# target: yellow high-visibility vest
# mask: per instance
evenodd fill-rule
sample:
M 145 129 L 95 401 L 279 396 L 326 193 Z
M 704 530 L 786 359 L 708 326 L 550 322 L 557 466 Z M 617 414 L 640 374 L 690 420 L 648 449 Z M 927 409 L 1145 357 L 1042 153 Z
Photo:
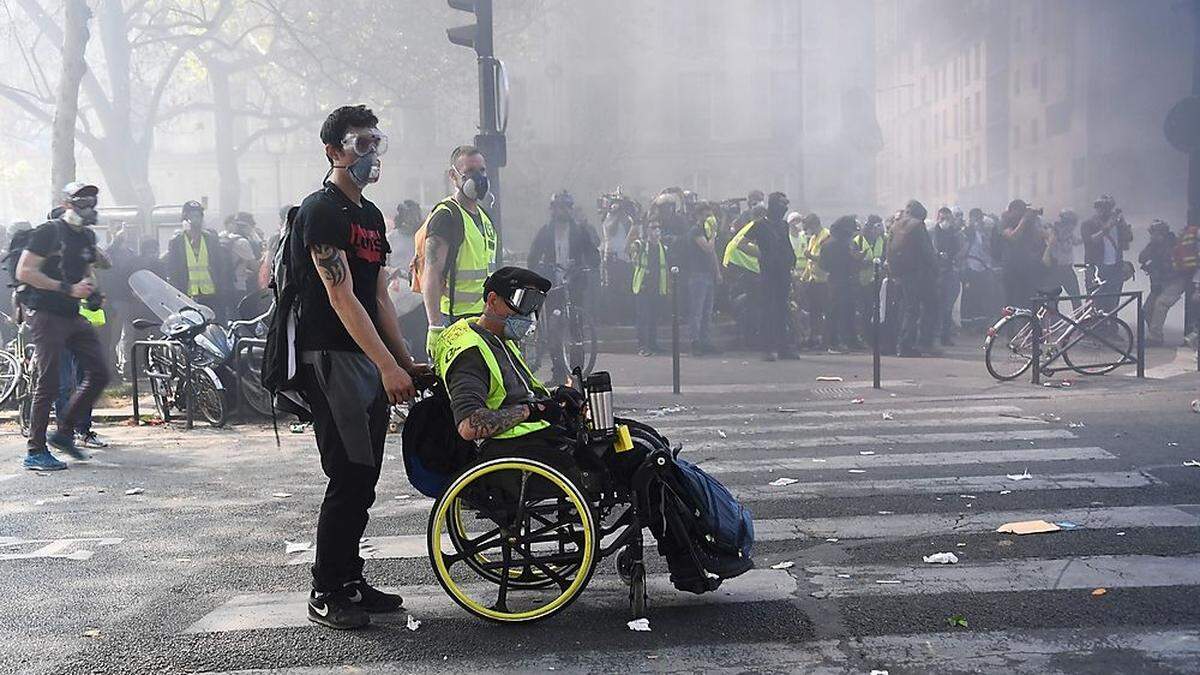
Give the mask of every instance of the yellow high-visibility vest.
M 811 282 L 826 282 L 828 278 L 828 273 L 820 267 L 819 260 L 823 245 L 830 237 L 829 229 L 822 229 L 819 233 L 809 238 L 806 248 L 807 264 L 800 281 Z
M 644 282 L 649 262 L 649 249 L 645 242 L 638 242 L 632 284 L 632 291 L 636 294 L 640 293 Z M 665 247 L 659 241 L 658 246 L 659 268 L 659 295 L 667 295 L 668 290 L 667 271 Z
M 470 214 L 453 198 L 446 198 L 431 212 L 431 216 L 441 210 L 456 209 L 463 225 L 463 237 L 454 262 L 454 288 L 449 288 L 449 274 L 446 279 L 447 287 L 443 291 L 440 301 L 440 311 L 447 316 L 476 316 L 483 313 L 484 306 L 483 287 L 485 279 L 495 266 L 497 237 L 492 221 L 482 208 L 477 211 L 483 231 L 474 225 Z
M 500 408 L 507 395 L 502 374 L 495 355 L 489 345 L 471 326 L 471 319 L 461 319 L 444 330 L 435 347 L 436 372 L 449 392 L 450 388 L 446 376 L 455 360 L 470 349 L 477 349 L 484 361 L 489 373 L 489 389 L 485 404 L 488 409 L 495 410 Z M 521 370 L 535 396 L 549 396 L 547 391 L 531 372 L 513 341 L 502 339 L 502 343 L 509 356 Z M 544 421 L 525 421 L 492 437 L 496 439 L 516 438 L 545 428 L 550 425 Z
M 106 315 L 103 308 L 99 308 L 95 310 L 88 309 L 84 304 L 85 300 L 81 300 L 79 312 L 85 318 L 94 326 L 98 328 L 104 326 L 106 322 Z
M 205 237 L 201 236 L 199 250 L 198 252 L 193 249 L 190 239 L 185 232 L 184 241 L 188 272 L 188 295 L 193 296 L 213 295 L 215 291 L 215 285 L 209 270 L 209 254 Z
M 741 249 L 740 245 L 745 238 L 749 230 L 757 221 L 752 220 L 737 232 L 727 245 L 724 254 L 722 263 L 724 267 L 736 266 L 754 274 L 760 274 L 760 266 L 758 257 Z
M 872 261 L 883 258 L 885 244 L 883 235 L 878 236 L 873 244 L 867 240 L 864 235 L 860 234 L 854 237 L 852 241 L 857 245 L 864 254 L 866 266 L 859 272 L 860 283 L 865 286 L 874 282 L 874 267 Z

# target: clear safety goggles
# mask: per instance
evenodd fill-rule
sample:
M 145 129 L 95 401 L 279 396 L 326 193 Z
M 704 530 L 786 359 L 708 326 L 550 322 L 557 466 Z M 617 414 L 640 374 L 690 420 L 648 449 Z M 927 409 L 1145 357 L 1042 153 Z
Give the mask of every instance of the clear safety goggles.
M 348 152 L 352 151 L 360 157 L 365 156 L 373 151 L 381 156 L 386 153 L 388 146 L 388 138 L 378 128 L 355 132 L 347 132 L 342 141 L 343 150 Z
M 546 298 L 546 294 L 535 289 L 523 288 L 519 288 L 514 290 L 510 296 L 505 299 L 506 304 L 514 311 L 522 315 L 528 315 L 540 311 Z

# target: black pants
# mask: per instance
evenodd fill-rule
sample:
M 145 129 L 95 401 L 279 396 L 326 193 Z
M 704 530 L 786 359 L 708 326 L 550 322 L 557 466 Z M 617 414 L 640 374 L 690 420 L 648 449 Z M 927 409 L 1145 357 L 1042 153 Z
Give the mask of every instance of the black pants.
M 359 554 L 359 543 L 368 521 L 368 510 L 375 500 L 375 489 L 382 465 L 389 414 L 387 399 L 381 396 L 375 399 L 367 411 L 373 466 L 351 461 L 331 413 L 329 401 L 319 385 L 310 365 L 305 365 L 306 392 L 313 416 L 313 427 L 323 470 L 329 481 L 321 507 L 317 526 L 315 563 L 312 568 L 314 590 L 318 592 L 336 591 L 348 582 L 361 579 L 364 561 Z
M 50 408 L 59 395 L 60 361 L 65 350 L 70 350 L 84 375 L 83 380 L 75 391 L 64 411 L 59 411 L 57 422 L 58 431 L 63 434 L 72 434 L 85 414 L 90 412 L 109 380 L 109 373 L 105 365 L 102 345 L 95 329 L 82 315 L 67 316 L 57 315 L 44 310 L 35 313 L 29 320 L 37 361 L 37 385 L 32 399 L 30 433 L 27 447 L 30 452 L 45 451 Z
M 937 294 L 935 280 L 931 277 L 914 277 L 900 280 L 900 284 L 903 288 L 900 309 L 901 316 L 898 351 L 910 351 L 916 348 L 927 348 L 932 347 L 937 320 Z
M 761 288 L 761 307 L 760 324 L 762 331 L 761 339 L 765 353 L 773 353 L 793 351 L 795 347 L 791 338 L 789 328 L 790 307 L 789 303 L 790 289 L 790 278 L 784 277 L 776 278 L 762 275 L 763 284 Z
M 831 348 L 848 346 L 858 342 L 858 337 L 854 327 L 856 296 L 860 288 L 856 278 L 839 280 L 829 280 L 828 285 L 830 298 L 829 313 L 826 323 L 826 343 Z

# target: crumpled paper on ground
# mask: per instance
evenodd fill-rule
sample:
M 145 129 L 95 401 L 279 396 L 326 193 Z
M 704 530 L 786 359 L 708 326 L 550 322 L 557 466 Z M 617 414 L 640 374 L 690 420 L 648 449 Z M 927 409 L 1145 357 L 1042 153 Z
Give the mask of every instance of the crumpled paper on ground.
M 627 622 L 627 626 L 629 630 L 637 632 L 651 632 L 648 618 L 640 618 Z
M 957 555 L 951 552 L 941 552 L 923 557 L 923 562 L 931 564 L 954 564 L 959 562 Z

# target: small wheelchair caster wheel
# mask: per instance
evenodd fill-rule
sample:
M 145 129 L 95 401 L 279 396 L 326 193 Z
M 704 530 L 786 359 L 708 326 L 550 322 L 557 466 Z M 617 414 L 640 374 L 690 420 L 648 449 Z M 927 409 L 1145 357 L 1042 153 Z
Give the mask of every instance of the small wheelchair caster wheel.
M 631 619 L 645 618 L 647 601 L 646 590 L 646 573 L 643 563 L 637 562 L 632 565 L 630 585 L 630 603 Z
M 635 563 L 628 547 L 620 549 L 615 558 L 615 565 L 617 574 L 624 584 L 631 585 L 633 577 L 633 571 Z

